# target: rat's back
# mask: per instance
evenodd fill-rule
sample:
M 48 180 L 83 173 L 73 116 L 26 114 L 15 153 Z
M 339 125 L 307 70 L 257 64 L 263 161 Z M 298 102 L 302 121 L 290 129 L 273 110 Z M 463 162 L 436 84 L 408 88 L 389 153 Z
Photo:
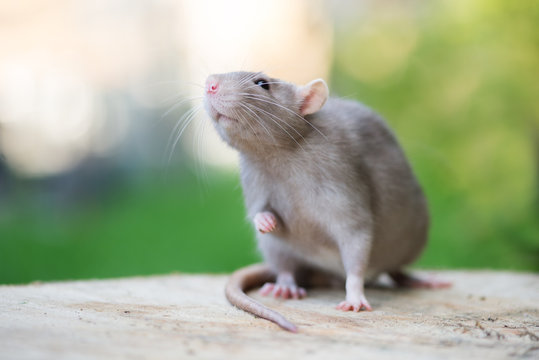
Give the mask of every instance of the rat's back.
M 327 135 L 327 141 L 336 144 L 339 158 L 353 165 L 357 182 L 362 183 L 368 190 L 369 201 L 374 221 L 374 231 L 369 266 L 373 272 L 395 271 L 412 262 L 421 252 L 427 240 L 429 218 L 426 199 L 396 138 L 383 119 L 373 111 L 364 105 L 355 101 L 331 98 L 318 113 L 314 114 L 310 120 Z M 342 174 L 346 177 L 351 174 Z

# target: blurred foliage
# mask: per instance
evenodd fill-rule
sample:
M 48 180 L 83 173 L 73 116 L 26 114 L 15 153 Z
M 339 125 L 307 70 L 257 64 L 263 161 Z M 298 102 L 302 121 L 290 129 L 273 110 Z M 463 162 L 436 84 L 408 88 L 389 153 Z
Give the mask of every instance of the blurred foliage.
M 19 203 L 16 209 L 11 209 L 10 219 L 0 224 L 0 281 L 9 283 L 42 280 L 129 276 L 176 271 L 199 272 L 231 271 L 239 265 L 255 262 L 257 258 L 251 230 L 244 218 L 241 192 L 236 177 L 230 174 L 217 174 L 202 183 L 192 176 L 173 174 L 165 176 L 143 176 L 134 181 L 126 181 L 104 197 L 84 200 L 87 206 L 81 209 L 71 205 L 50 207 L 50 201 L 37 206 L 33 200 L 36 191 L 29 190 L 25 185 L 26 200 Z
M 507 2 L 503 1 L 437 1 L 421 7 L 425 11 L 411 11 L 409 7 L 388 9 L 383 6 L 399 6 L 394 2 L 381 4 L 380 15 L 360 25 L 348 23 L 338 29 L 333 86 L 339 93 L 359 99 L 383 114 L 397 133 L 428 196 L 432 215 L 431 243 L 418 265 L 430 267 L 500 267 L 539 270 L 539 144 L 537 135 L 539 131 L 539 31 L 539 3 L 532 1 Z
M 416 266 L 428 268 L 490 268 L 539 271 L 539 75 L 539 1 L 483 1 L 380 2 L 360 21 L 336 21 L 334 59 L 331 86 L 334 93 L 362 101 L 386 117 L 399 138 L 427 194 L 432 214 L 430 243 Z M 190 272 L 225 272 L 258 260 L 251 226 L 245 221 L 241 192 L 237 174 L 212 172 L 206 181 L 181 168 L 164 180 L 162 170 L 148 170 L 118 178 L 81 199 L 82 207 L 73 202 L 65 206 L 56 206 L 52 201 L 38 201 L 48 184 L 19 181 L 11 189 L 7 208 L 0 205 L 0 283 L 11 283 L 41 280 L 123 276 L 181 271 Z

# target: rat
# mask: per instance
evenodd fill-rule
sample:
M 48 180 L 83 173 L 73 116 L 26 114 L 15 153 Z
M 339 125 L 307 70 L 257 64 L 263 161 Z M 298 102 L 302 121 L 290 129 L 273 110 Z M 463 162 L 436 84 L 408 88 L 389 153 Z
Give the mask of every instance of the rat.
M 290 331 L 297 332 L 297 327 L 281 315 L 246 295 L 247 290 L 261 285 L 260 294 L 286 299 L 300 299 L 306 296 L 306 290 L 297 283 L 298 275 L 307 268 L 344 279 L 346 298 L 336 306 L 343 311 L 372 310 L 364 291 L 365 282 L 385 272 L 400 286 L 443 288 L 450 284 L 440 281 L 415 278 L 402 269 L 417 258 L 427 242 L 429 215 L 425 196 L 395 136 L 381 116 L 366 106 L 356 101 L 330 97 L 325 80 L 317 79 L 301 86 L 272 78 L 261 72 L 233 72 L 208 76 L 205 86 L 204 106 L 221 138 L 239 152 L 240 175 L 247 215 L 256 230 L 258 246 L 265 262 L 237 270 L 228 281 L 225 291 L 227 299 L 240 309 L 269 320 Z

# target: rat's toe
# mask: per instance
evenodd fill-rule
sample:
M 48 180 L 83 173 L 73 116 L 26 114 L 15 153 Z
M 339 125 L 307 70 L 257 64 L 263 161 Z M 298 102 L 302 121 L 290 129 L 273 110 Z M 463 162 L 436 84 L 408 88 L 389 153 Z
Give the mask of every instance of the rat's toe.
M 346 301 L 343 301 L 337 305 L 336 308 L 343 311 L 349 311 L 351 308 L 351 304 Z
M 290 289 L 291 297 L 294 299 L 300 299 L 305 297 L 306 295 L 306 291 L 304 288 L 295 286 L 292 286 Z
M 268 283 L 270 282 L 266 283 L 265 283 L 261 289 L 259 291 L 260 294 L 264 296 L 266 296 L 273 292 L 275 285 L 274 283 Z
M 372 308 L 369 303 L 365 300 L 354 302 L 346 300 L 338 304 L 336 308 L 343 311 L 351 311 L 358 312 L 362 310 L 371 311 L 372 311 Z
M 265 283 L 259 291 L 260 295 L 266 296 L 271 295 L 276 298 L 291 299 L 300 299 L 306 297 L 306 291 L 304 288 L 298 287 L 295 285 L 284 285 L 273 283 Z

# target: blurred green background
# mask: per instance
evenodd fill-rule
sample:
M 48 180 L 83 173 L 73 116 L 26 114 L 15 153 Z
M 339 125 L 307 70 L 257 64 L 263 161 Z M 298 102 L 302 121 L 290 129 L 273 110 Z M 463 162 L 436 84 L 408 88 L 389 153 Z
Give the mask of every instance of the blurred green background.
M 76 0 L 36 6 L 27 5 L 0 5 L 5 19 L 0 26 L 0 39 L 8 41 L 0 56 L 0 283 L 156 274 L 172 272 L 226 272 L 259 260 L 251 226 L 245 219 L 242 196 L 236 168 L 194 157 L 182 143 L 202 145 L 192 133 L 184 133 L 169 162 L 165 161 L 172 146 L 166 146 L 177 120 L 193 105 L 170 102 L 187 98 L 182 87 L 189 79 L 181 35 L 170 36 L 179 18 L 190 17 L 190 6 L 171 1 L 158 1 L 144 5 L 115 1 L 90 6 Z M 395 130 L 427 194 L 433 219 L 428 247 L 415 266 L 422 268 L 479 268 L 539 271 L 539 29 L 539 2 L 535 1 L 433 1 L 314 1 L 301 3 L 330 25 L 325 33 L 331 41 L 327 70 L 332 94 L 358 99 L 381 113 Z M 71 29 L 75 29 L 66 41 L 42 42 L 42 29 Z M 69 46 L 80 43 L 82 37 L 96 45 L 94 51 Z M 118 32 L 118 43 L 106 43 Z M 198 69 L 206 75 L 214 69 Z M 197 33 L 194 40 L 205 41 Z M 202 131 L 213 131 L 208 125 Z

